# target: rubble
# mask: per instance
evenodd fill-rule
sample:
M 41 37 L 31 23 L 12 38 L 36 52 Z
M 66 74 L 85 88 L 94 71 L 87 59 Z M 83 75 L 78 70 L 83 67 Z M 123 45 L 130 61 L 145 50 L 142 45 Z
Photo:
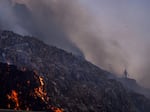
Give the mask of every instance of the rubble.
M 1 91 L 0 94 L 1 98 L 0 99 L 0 108 L 3 109 L 8 109 L 21 110 L 32 111 L 30 110 L 38 111 L 42 111 L 57 112 L 53 109 L 56 108 L 56 110 L 61 110 L 61 108 L 58 108 L 51 104 L 50 99 L 47 95 L 47 93 L 45 89 L 43 79 L 36 74 L 32 71 L 27 71 L 29 70 L 23 71 L 18 70 L 16 66 L 12 65 L 4 64 L 5 63 L 0 63 L 0 86 L 1 84 L 0 91 Z M 61 112 L 63 112 L 62 110 Z
M 50 99 L 50 105 L 56 105 L 51 109 L 57 112 L 61 111 L 70 112 L 150 112 L 150 100 L 146 97 L 132 91 L 128 91 L 121 83 L 114 78 L 110 78 L 111 73 L 108 72 L 101 69 L 87 61 L 78 57 L 73 55 L 72 53 L 68 53 L 65 51 L 52 46 L 49 46 L 44 43 L 43 42 L 32 37 L 25 36 L 25 37 L 21 36 L 9 31 L 4 31 L 0 33 L 0 61 L 5 63 L 8 61 L 12 64 L 17 66 L 17 69 L 22 70 L 22 72 L 26 70 L 35 71 L 34 73 L 38 74 L 38 78 L 41 85 L 32 90 L 36 93 L 36 97 L 40 97 L 41 101 L 45 101 L 45 95 Z M 27 86 L 34 82 L 32 81 L 26 80 Z M 42 87 L 45 86 L 46 94 Z M 43 86 L 43 80 L 45 82 Z M 138 100 L 138 102 L 135 101 Z

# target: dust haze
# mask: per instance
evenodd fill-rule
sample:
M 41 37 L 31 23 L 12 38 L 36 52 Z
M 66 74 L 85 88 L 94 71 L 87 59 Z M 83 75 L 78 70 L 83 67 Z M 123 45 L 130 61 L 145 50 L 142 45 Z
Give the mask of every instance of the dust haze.
M 86 58 L 86 59 L 104 69 L 108 70 L 117 74 L 121 76 L 126 67 L 131 78 L 137 79 L 140 83 L 146 87 L 150 86 L 149 80 L 150 76 L 150 60 L 149 62 L 150 50 L 149 52 L 150 44 L 149 32 L 150 26 L 149 20 L 150 18 L 149 13 L 149 9 L 150 3 L 146 0 L 134 2 L 134 0 L 121 1 L 119 0 L 100 0 L 102 1 L 94 0 L 30 0 L 0 0 L 0 29 L 13 30 L 13 31 L 23 35 L 29 35 L 34 36 L 42 40 L 51 45 L 54 45 L 58 47 L 66 50 L 75 54 Z

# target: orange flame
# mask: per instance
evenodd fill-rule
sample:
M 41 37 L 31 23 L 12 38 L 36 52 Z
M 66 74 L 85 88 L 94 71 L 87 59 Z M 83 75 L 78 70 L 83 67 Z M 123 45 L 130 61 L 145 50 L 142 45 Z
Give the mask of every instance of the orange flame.
M 39 77 L 40 82 L 41 86 L 44 86 L 44 81 L 42 77 Z
M 39 78 L 40 86 L 39 87 L 34 89 L 35 94 L 34 95 L 36 98 L 38 96 L 39 97 L 45 102 L 47 103 L 49 101 L 49 97 L 48 97 L 46 92 L 44 88 L 45 83 L 44 85 L 44 79 L 41 77 L 37 77 Z M 55 107 L 50 107 L 52 111 L 53 109 L 53 112 L 64 112 L 63 109 L 62 109 Z
M 36 95 L 42 99 L 42 100 L 46 102 L 47 98 L 46 99 L 47 95 L 47 94 L 45 90 L 44 89 L 44 81 L 42 77 L 39 77 L 40 85 L 39 87 L 34 89 Z
M 55 112 L 64 112 L 63 109 L 58 108 L 54 107 L 50 108 Z
M 12 90 L 10 95 L 7 95 L 7 97 L 8 99 L 13 101 L 15 104 L 16 105 L 15 110 L 19 109 L 19 104 L 18 93 L 14 90 Z M 10 104 L 8 106 L 10 109 Z

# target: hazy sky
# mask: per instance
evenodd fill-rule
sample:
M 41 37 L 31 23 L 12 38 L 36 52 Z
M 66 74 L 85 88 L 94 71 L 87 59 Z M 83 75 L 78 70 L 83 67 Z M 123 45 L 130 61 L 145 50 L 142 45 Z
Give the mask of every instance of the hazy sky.
M 11 0 L 0 0 L 0 26 L 5 29 L 13 30 L 16 32 L 23 34 L 27 34 L 36 36 L 48 43 L 53 44 L 64 49 L 77 53 L 81 54 L 83 53 L 86 59 L 99 66 L 105 69 L 118 74 L 122 74 L 124 69 L 127 68 L 130 76 L 131 77 L 136 79 L 142 84 L 150 87 L 150 82 L 149 84 L 150 76 L 150 37 L 150 0 L 12 0 L 14 3 L 10 3 Z M 15 2 L 20 3 L 24 4 L 25 6 L 18 7 L 15 3 Z
M 127 55 L 127 59 L 128 63 L 127 68 L 132 77 L 137 78 L 141 80 L 143 84 L 148 82 L 150 79 L 150 58 L 149 60 L 150 52 L 150 12 L 149 14 L 150 8 L 150 1 L 148 0 L 98 0 L 96 1 L 91 7 L 96 15 L 97 21 L 99 24 L 100 29 L 102 37 L 112 39 L 118 41 L 122 49 Z M 143 77 L 143 75 L 147 77 L 147 78 Z

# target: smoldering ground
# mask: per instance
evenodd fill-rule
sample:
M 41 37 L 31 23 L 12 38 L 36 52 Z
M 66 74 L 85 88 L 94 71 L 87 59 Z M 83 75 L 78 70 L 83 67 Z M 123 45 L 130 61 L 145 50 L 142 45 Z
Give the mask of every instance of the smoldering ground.
M 121 74 L 126 67 L 131 77 L 138 79 L 143 85 L 150 86 L 148 79 L 149 75 L 149 69 L 148 56 L 147 54 L 149 46 L 148 30 L 150 26 L 148 23 L 148 7 L 149 2 L 145 0 L 143 2 L 139 1 L 135 3 L 131 0 L 132 1 L 104 0 L 100 1 L 94 0 L 93 1 L 89 0 L 50 0 L 0 0 L 0 25 L 2 29 L 12 30 L 18 33 L 25 35 L 32 35 L 48 43 L 64 49 L 77 55 L 83 56 L 88 60 L 97 65 L 101 67 L 117 74 Z M 144 85 L 143 80 L 147 82 Z M 148 6 L 145 6 L 146 3 Z

